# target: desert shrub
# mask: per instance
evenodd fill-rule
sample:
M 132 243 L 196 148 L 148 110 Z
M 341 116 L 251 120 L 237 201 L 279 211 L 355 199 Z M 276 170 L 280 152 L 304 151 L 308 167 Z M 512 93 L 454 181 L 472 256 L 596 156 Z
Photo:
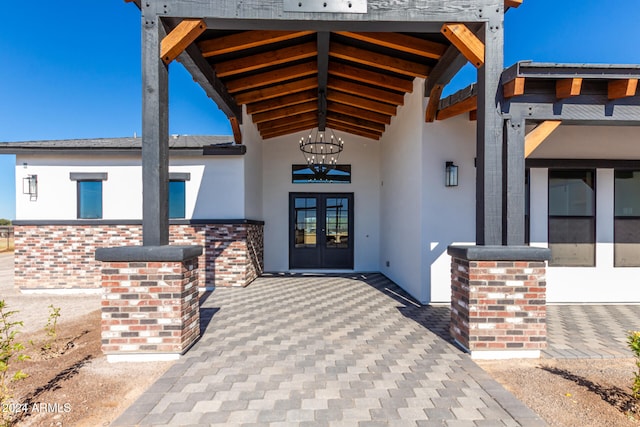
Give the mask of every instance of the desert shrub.
M 13 369 L 14 362 L 28 359 L 30 357 L 24 353 L 25 347 L 22 343 L 18 341 L 16 336 L 19 329 L 24 324 L 20 321 L 13 321 L 11 318 L 18 312 L 14 311 L 7 311 L 5 300 L 0 300 L 0 404 L 4 409 L 12 398 L 12 383 L 26 378 L 28 375 L 19 369 Z M 6 411 L 0 411 L 0 422 L 3 425 L 10 425 L 10 421 L 11 413 Z
M 640 400 L 640 331 L 629 331 L 627 338 L 628 338 L 628 345 L 634 354 L 637 370 L 634 374 L 634 379 L 632 387 L 633 397 Z

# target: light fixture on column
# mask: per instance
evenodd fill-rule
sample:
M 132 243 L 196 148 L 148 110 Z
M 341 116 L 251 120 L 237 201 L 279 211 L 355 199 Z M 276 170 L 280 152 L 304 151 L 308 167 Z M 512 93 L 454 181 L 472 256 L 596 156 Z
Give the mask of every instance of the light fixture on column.
M 344 141 L 340 138 L 336 137 L 331 129 L 326 128 L 322 131 L 317 128 L 313 128 L 306 139 L 304 137 L 299 140 L 299 147 L 302 152 L 308 166 L 319 179 L 325 178 L 327 173 L 336 167 L 339 156 L 344 148 Z
M 451 161 L 447 161 L 445 164 L 445 183 L 446 187 L 451 187 L 458 186 L 458 166 Z
M 37 175 L 29 175 L 23 179 L 23 194 L 29 195 L 31 201 L 37 200 Z

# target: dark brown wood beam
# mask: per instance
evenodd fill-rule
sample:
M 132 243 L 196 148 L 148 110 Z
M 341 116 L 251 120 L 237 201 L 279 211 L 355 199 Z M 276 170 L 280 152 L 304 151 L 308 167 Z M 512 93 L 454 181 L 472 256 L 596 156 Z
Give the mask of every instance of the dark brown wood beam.
M 391 120 L 391 116 L 363 109 L 334 102 L 328 102 L 328 111 L 333 112 L 339 113 L 355 117 L 360 118 L 379 123 L 386 124 L 390 124 Z
M 338 122 L 332 120 L 328 117 L 327 122 L 328 126 L 333 129 L 364 137 L 370 139 L 379 140 L 382 135 L 382 132 L 376 132 L 366 129 L 361 128 L 357 126 L 352 125 L 348 125 Z
M 260 123 L 282 118 L 293 116 L 300 114 L 317 110 L 317 102 L 311 101 L 268 111 L 251 115 L 254 123 Z
M 437 120 L 445 120 L 452 117 L 472 111 L 477 109 L 477 96 L 472 96 L 460 102 L 454 104 L 446 108 L 439 111 L 436 116 Z
M 243 32 L 208 40 L 201 41 L 198 45 L 204 57 L 211 57 L 266 45 L 301 37 L 313 33 L 313 31 L 300 31 L 296 32 L 286 31 L 246 31 Z
M 215 64 L 215 70 L 218 77 L 222 78 L 246 72 L 258 70 L 264 68 L 313 57 L 317 56 L 317 47 L 315 41 L 302 44 L 239 58 Z
M 380 89 L 372 88 L 372 87 L 342 80 L 330 77 L 328 80 L 328 88 L 341 91 L 350 94 L 355 94 L 370 99 L 390 104 L 395 106 L 404 104 L 404 94 L 400 94 Z
M 246 108 L 248 114 L 254 114 L 272 110 L 292 105 L 303 103 L 308 101 L 317 100 L 317 90 L 307 90 L 304 91 L 266 100 L 253 103 L 247 104 Z
M 314 77 L 296 81 L 294 82 L 277 85 L 253 91 L 236 94 L 235 99 L 237 103 L 242 104 L 252 103 L 268 99 L 275 98 L 285 95 L 303 91 L 310 89 L 317 88 L 317 79 Z
M 329 90 L 327 96 L 328 100 L 347 105 L 391 116 L 395 116 L 397 112 L 397 107 L 393 105 L 372 100 L 353 95 L 343 92 L 333 90 Z
M 385 128 L 385 124 L 378 123 L 368 120 L 358 118 L 347 115 L 329 111 L 328 116 L 335 122 L 341 123 L 346 125 L 350 125 L 357 126 L 361 128 L 376 132 L 384 132 Z
M 309 62 L 275 70 L 258 74 L 253 76 L 226 81 L 227 90 L 231 93 L 236 93 L 242 91 L 253 89 L 265 86 L 312 75 L 317 73 L 317 65 L 316 61 Z
M 360 82 L 369 84 L 387 89 L 411 93 L 413 90 L 413 81 L 393 76 L 387 75 L 357 67 L 335 62 L 329 62 L 329 74 L 337 77 L 346 78 Z
M 429 123 L 435 121 L 442 92 L 444 88 L 444 84 L 436 84 L 431 90 L 425 114 L 425 122 Z
M 443 44 L 406 35 L 398 33 L 374 32 L 337 32 L 337 34 L 376 45 L 432 59 L 439 59 L 443 54 L 447 47 Z
M 399 58 L 378 53 L 338 43 L 331 43 L 330 55 L 333 57 L 378 68 L 408 76 L 426 78 L 429 73 L 431 68 L 425 64 L 404 60 Z

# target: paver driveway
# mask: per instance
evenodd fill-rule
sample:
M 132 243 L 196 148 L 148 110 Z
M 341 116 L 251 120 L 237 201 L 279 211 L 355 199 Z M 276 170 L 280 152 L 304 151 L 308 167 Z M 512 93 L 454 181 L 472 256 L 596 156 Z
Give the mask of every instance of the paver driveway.
M 201 311 L 204 334 L 198 343 L 116 421 L 114 425 L 364 425 L 502 426 L 545 425 L 540 419 L 492 379 L 464 354 L 448 342 L 448 307 L 419 307 L 398 287 L 380 274 L 335 277 L 272 276 L 260 278 L 245 289 L 216 289 L 202 304 Z

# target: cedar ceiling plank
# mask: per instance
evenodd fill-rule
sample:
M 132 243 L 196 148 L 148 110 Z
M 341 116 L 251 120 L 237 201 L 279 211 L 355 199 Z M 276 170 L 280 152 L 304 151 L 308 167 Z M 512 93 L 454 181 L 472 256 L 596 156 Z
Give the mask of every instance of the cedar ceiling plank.
M 298 122 L 307 121 L 310 119 L 314 119 L 317 121 L 317 112 L 307 112 L 279 119 L 274 120 L 260 124 L 259 128 L 261 131 L 273 128 L 282 127 L 288 125 L 294 125 Z
M 276 137 L 283 136 L 299 132 L 308 129 L 308 126 L 298 125 L 297 124 L 289 127 L 280 129 L 261 132 L 262 139 L 267 139 Z
M 376 32 L 337 32 L 337 34 L 369 43 L 412 54 L 434 59 L 439 59 L 446 50 L 447 46 L 443 44 L 411 36 L 398 33 Z
M 253 76 L 236 79 L 225 82 L 227 88 L 230 93 L 236 93 L 242 91 L 256 88 L 286 81 L 315 74 L 317 73 L 317 65 L 316 61 L 304 63 L 293 66 L 262 73 Z
M 361 128 L 356 126 L 350 125 L 346 125 L 342 123 L 333 121 L 329 118 L 327 118 L 327 122 L 329 127 L 334 130 L 337 130 L 364 137 L 377 140 L 381 137 L 382 133 L 380 132 L 376 132 Z
M 417 77 L 426 78 L 431 68 L 427 65 L 390 56 L 334 42 L 331 45 L 330 56 L 353 62 L 359 63 L 377 68 L 386 70 L 413 77 Z
M 612 80 L 608 82 L 608 99 L 612 100 L 617 99 L 634 96 L 636 95 L 638 83 L 638 79 L 623 79 L 619 80 Z
M 277 119 L 287 117 L 293 116 L 299 114 L 317 110 L 317 102 L 312 101 L 304 103 L 298 104 L 286 107 L 261 113 L 253 114 L 252 119 L 254 123 L 260 123 Z
M 376 72 L 336 62 L 330 62 L 329 67 L 329 74 L 338 77 L 347 78 L 357 81 L 374 85 L 393 90 L 405 92 L 413 92 L 413 83 L 412 81 L 393 76 L 386 75 Z
M 438 108 L 441 96 L 445 85 L 441 84 L 437 84 L 431 89 L 427 106 L 425 113 L 425 122 L 429 123 L 435 121 Z
M 259 69 L 312 57 L 317 56 L 317 46 L 315 42 L 309 42 L 280 49 L 273 50 L 258 54 L 239 58 L 215 64 L 215 70 L 218 77 L 222 78 Z
M 276 109 L 309 101 L 317 100 L 317 91 L 312 90 L 305 91 L 266 100 L 258 102 L 247 104 L 246 108 L 247 110 L 247 114 L 255 114 Z
M 231 126 L 234 138 L 234 142 L 237 144 L 242 144 L 242 135 L 240 127 L 240 125 L 237 118 L 235 117 L 230 117 L 229 119 Z
M 161 44 L 161 58 L 164 63 L 168 64 L 178 57 L 180 54 L 206 30 L 206 23 L 201 19 L 185 19 L 178 24 L 167 36 L 162 39 Z
M 226 36 L 202 41 L 197 44 L 204 57 L 211 57 L 274 43 L 301 37 L 313 33 L 313 31 L 300 31 L 296 32 L 286 31 L 247 31 Z
M 556 81 L 556 97 L 559 99 L 563 99 L 571 97 L 580 95 L 581 91 L 582 83 L 583 78 L 570 78 L 568 79 L 560 79 Z
M 460 102 L 454 104 L 446 108 L 439 111 L 436 116 L 437 120 L 445 120 L 452 117 L 465 113 L 469 112 L 477 108 L 477 94 L 476 96 L 472 96 Z
M 239 94 L 235 96 L 235 99 L 238 104 L 246 104 L 260 101 L 307 90 L 317 88 L 317 79 L 313 77 L 289 83 L 282 84 Z
M 304 120 L 299 120 L 294 123 L 290 122 L 284 123 L 286 124 L 273 125 L 269 123 L 263 123 L 257 126 L 261 134 L 266 133 L 270 133 L 279 132 L 285 130 L 289 131 L 294 128 L 299 130 L 312 129 L 317 127 L 317 115 Z
M 368 110 L 346 105 L 340 103 L 332 102 L 328 102 L 328 111 L 331 111 L 356 117 L 368 120 L 379 123 L 386 124 L 390 124 L 391 120 L 391 116 L 374 112 Z
M 466 25 L 459 23 L 446 23 L 441 27 L 441 32 L 465 57 L 470 62 L 477 68 L 481 67 L 484 63 L 485 53 L 485 46 L 478 38 Z
M 404 95 L 391 92 L 384 90 L 371 87 L 330 77 L 328 80 L 328 88 L 348 93 L 357 95 L 396 106 L 404 104 Z
M 378 123 L 368 120 L 362 119 L 344 114 L 329 111 L 327 114 L 328 118 L 330 117 L 333 121 L 344 124 L 357 126 L 366 129 L 376 132 L 384 132 L 385 128 L 385 124 Z
M 508 99 L 514 97 L 523 95 L 525 92 L 525 77 L 516 77 L 503 85 L 503 96 Z
M 540 124 L 525 136 L 525 158 L 529 157 L 533 152 L 561 123 L 561 121 L 555 120 L 548 120 Z
M 355 107 L 392 116 L 395 116 L 397 112 L 397 107 L 392 105 L 356 96 L 343 92 L 332 90 L 328 91 L 327 98 L 328 100 Z

